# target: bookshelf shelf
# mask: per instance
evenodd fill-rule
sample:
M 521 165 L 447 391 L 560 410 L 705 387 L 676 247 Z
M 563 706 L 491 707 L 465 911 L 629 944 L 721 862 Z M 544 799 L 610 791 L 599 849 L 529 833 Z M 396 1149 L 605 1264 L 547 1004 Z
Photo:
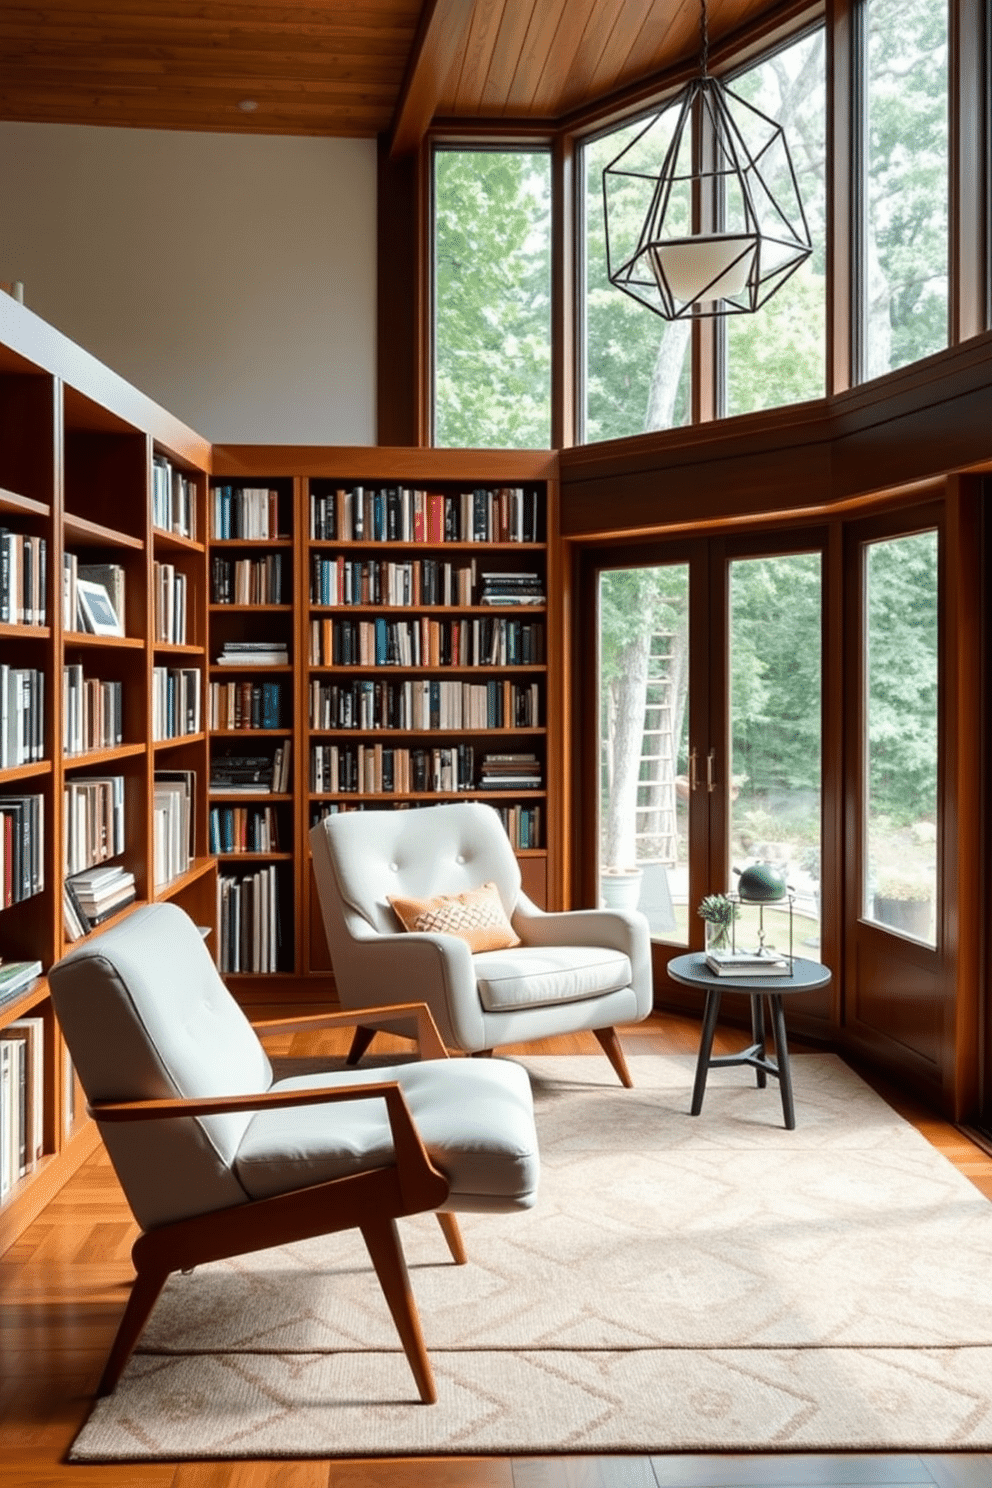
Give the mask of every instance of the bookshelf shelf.
M 125 744 L 106 749 L 87 751 L 77 754 L 65 754 L 62 764 L 64 771 L 79 769 L 86 769 L 107 764 L 111 764 L 145 755 L 147 746 L 143 743 Z
M 248 604 L 211 603 L 209 607 L 211 613 L 224 614 L 242 614 L 262 612 L 276 614 L 292 615 L 293 609 L 293 604 L 274 604 L 268 603 Z
M 65 647 L 109 651 L 122 650 L 142 651 L 146 649 L 146 640 L 140 637 L 130 636 L 105 636 L 76 631 L 66 631 L 63 637 Z
M 0 789 L 21 780 L 35 779 L 52 775 L 52 764 L 48 760 L 29 764 L 5 768 L 0 771 Z
M 10 514 L 18 514 L 49 518 L 51 514 L 51 508 L 49 504 L 0 487 L 0 512 Z
M 0 639 L 7 639 L 21 641 L 50 641 L 52 636 L 51 628 L 47 626 L 30 625 L 19 623 L 13 624 L 5 622 L 0 622 Z
M 46 1002 L 50 996 L 47 977 L 41 976 L 19 995 L 0 1005 L 0 1028 L 4 1028 Z
M 203 744 L 206 740 L 206 734 L 201 731 L 196 733 L 179 735 L 163 739 L 153 741 L 152 748 L 155 753 L 178 749 L 193 744 Z
M 204 647 L 193 644 L 183 644 L 154 640 L 153 645 L 154 652 L 170 655 L 197 657 L 204 656 Z
M 265 550 L 272 549 L 293 550 L 295 540 L 291 537 L 282 536 L 271 538 L 211 538 L 210 548 L 225 550 L 235 548 L 243 548 L 255 550 Z
M 217 854 L 218 860 L 223 863 L 242 864 L 253 861 L 262 862 L 292 862 L 294 855 L 290 852 L 246 851 L 239 852 L 224 851 Z
M 272 664 L 261 666 L 253 665 L 249 662 L 237 665 L 212 663 L 209 668 L 211 678 L 231 677 L 247 672 L 253 676 L 262 679 L 271 676 L 294 676 L 295 669 L 293 665 Z
M 292 802 L 296 799 L 292 792 L 275 793 L 257 790 L 249 791 L 210 789 L 208 798 L 215 803 L 229 803 L 242 802 L 250 804 L 285 803 Z
M 204 543 L 175 532 L 156 527 L 152 534 L 156 548 L 161 550 L 166 549 L 200 556 L 205 554 L 206 548 Z
M 165 883 L 155 885 L 154 898 L 158 901 L 174 899 L 190 886 L 198 882 L 205 876 L 212 874 L 218 860 L 213 856 L 194 859 L 187 870 Z
M 144 538 L 135 537 L 103 524 L 66 512 L 63 519 L 63 531 L 67 545 L 111 547 L 138 552 L 145 551 L 146 545 Z

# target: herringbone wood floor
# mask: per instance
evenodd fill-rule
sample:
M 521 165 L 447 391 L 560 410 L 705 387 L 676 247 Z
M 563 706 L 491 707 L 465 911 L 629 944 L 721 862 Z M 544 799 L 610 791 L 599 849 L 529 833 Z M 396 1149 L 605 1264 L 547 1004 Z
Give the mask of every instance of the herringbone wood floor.
M 992 1455 L 659 1456 L 606 1458 L 466 1459 L 204 1463 L 69 1467 L 63 1459 L 86 1415 L 133 1276 L 128 1253 L 136 1231 L 112 1171 L 101 1148 L 77 1173 L 16 1244 L 0 1258 L 0 1484 L 14 1488 L 240 1488 L 522 1488 L 841 1488 L 921 1488 L 992 1488 Z M 874 1081 L 882 1094 L 991 1199 L 992 1160 L 949 1125 Z M 649 1053 L 694 1053 L 700 1029 L 694 1020 L 665 1015 L 621 1033 L 628 1050 Z M 272 1053 L 302 1055 L 344 1051 L 345 1035 L 273 1043 Z M 603 1058 L 591 1036 L 531 1047 L 531 1052 L 584 1053 Z M 743 1034 L 729 1029 L 718 1034 L 719 1052 L 741 1047 Z

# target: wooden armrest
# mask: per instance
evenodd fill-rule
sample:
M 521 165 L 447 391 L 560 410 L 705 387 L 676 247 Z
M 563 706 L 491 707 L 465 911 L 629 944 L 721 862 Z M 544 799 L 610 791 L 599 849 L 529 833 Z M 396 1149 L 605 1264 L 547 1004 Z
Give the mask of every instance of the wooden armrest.
M 128 1102 L 99 1102 L 88 1104 L 87 1111 L 92 1118 L 102 1121 L 126 1122 L 130 1121 L 203 1117 L 269 1109 L 289 1108 L 386 1095 L 389 1090 L 399 1090 L 396 1082 L 377 1080 L 369 1084 L 358 1086 L 324 1087 L 302 1090 L 251 1093 L 240 1095 L 194 1098 L 167 1098 Z
M 390 1005 L 385 1007 L 343 1011 L 339 1013 L 321 1013 L 283 1019 L 267 1020 L 252 1024 L 260 1038 L 267 1034 L 309 1032 L 331 1027 L 357 1025 L 382 1026 L 413 1018 L 417 1021 L 417 1043 L 422 1059 L 450 1058 L 428 1006 L 423 1002 Z
M 148 1101 L 95 1103 L 87 1106 L 88 1113 L 96 1120 L 117 1122 L 185 1118 L 287 1108 L 380 1097 L 385 1100 L 392 1136 L 400 1189 L 412 1213 L 419 1208 L 436 1207 L 447 1197 L 448 1180 L 432 1163 L 418 1131 L 399 1085 L 395 1082 L 376 1081 L 368 1084 L 277 1092 L 262 1092 L 240 1096 L 203 1098 L 168 1098 Z M 445 1186 L 442 1193 L 438 1187 L 439 1182 Z

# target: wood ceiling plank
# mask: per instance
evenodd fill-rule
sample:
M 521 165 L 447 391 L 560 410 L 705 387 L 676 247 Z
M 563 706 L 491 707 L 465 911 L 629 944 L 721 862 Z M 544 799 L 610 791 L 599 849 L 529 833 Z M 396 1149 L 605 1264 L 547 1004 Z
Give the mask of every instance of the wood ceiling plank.
M 393 159 L 417 148 L 427 131 L 446 89 L 450 75 L 460 55 L 472 16 L 472 0 L 427 0 L 402 87 L 393 125 L 390 154 Z
M 600 52 L 599 59 L 592 73 L 591 84 L 594 93 L 610 91 L 617 86 L 621 74 L 620 70 L 630 53 L 632 37 L 635 44 L 653 7 L 653 0 L 620 0 L 615 6 L 615 22 Z
M 582 82 L 575 74 L 588 31 L 596 20 L 601 0 L 569 0 L 553 46 L 549 50 L 536 89 L 535 98 L 541 101 L 542 111 L 553 117 L 562 111 L 562 100 L 570 93 L 585 96 Z
M 534 10 L 507 95 L 503 113 L 526 117 L 535 113 L 535 95 L 547 56 L 551 50 L 568 0 L 541 0 Z
M 445 99 L 441 100 L 438 111 L 457 113 L 476 111 L 490 67 L 508 0 L 475 0 L 470 28 L 457 78 L 454 69 L 451 73 Z
M 504 112 L 507 95 L 512 82 L 518 59 L 538 0 L 513 0 L 505 9 L 489 70 L 480 97 L 478 113 L 484 116 L 496 117 Z
M 251 80 L 263 87 L 268 80 L 287 84 L 321 82 L 326 87 L 367 87 L 395 94 L 403 73 L 403 61 L 399 58 L 384 59 L 378 66 L 372 66 L 360 59 L 329 68 L 325 60 L 312 56 L 286 56 L 251 53 L 227 55 L 219 65 L 207 55 L 195 53 L 136 59 L 106 54 L 83 69 L 75 58 L 37 58 L 18 54 L 13 50 L 5 54 L 17 65 L 12 87 L 21 89 L 30 78 L 45 75 L 64 78 L 67 86 L 84 79 L 92 85 L 94 79 L 101 78 L 109 83 L 124 82 L 130 77 L 140 80 L 156 76 L 174 78 L 180 84 L 188 78 L 208 78 L 221 87 L 239 87 Z

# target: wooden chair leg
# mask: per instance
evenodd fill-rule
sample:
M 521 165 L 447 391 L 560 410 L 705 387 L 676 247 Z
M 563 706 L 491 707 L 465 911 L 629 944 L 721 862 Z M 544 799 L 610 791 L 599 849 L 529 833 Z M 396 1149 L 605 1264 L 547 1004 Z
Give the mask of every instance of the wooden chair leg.
M 437 1393 L 395 1220 L 390 1219 L 372 1221 L 361 1225 L 361 1231 L 412 1371 L 423 1403 L 430 1404 L 436 1401 Z
M 364 1054 L 368 1049 L 374 1038 L 377 1030 L 366 1026 L 357 1026 L 353 1038 L 346 1060 L 348 1066 L 357 1065 Z
M 595 1036 L 625 1088 L 633 1088 L 633 1082 L 620 1044 L 614 1028 L 608 1027 L 601 1029 L 594 1030 Z
M 113 1391 L 125 1367 L 144 1326 L 168 1278 L 169 1272 L 157 1269 L 139 1270 L 97 1390 L 97 1396 L 105 1396 Z
M 467 1256 L 462 1236 L 455 1215 L 447 1212 L 437 1212 L 437 1218 L 449 1248 L 452 1257 L 457 1264 L 466 1264 Z

